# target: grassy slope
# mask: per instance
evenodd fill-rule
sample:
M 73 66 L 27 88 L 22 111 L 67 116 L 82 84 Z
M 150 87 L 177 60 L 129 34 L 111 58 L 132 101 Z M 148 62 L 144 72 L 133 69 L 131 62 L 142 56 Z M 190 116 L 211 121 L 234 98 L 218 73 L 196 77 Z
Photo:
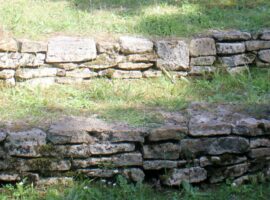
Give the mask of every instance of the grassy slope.
M 59 32 L 67 34 L 94 35 L 104 35 L 125 34 L 127 33 L 136 34 L 166 36 L 189 36 L 193 34 L 211 29 L 231 29 L 256 30 L 263 27 L 270 27 L 270 0 L 221 0 L 217 1 L 213 0 L 142 0 L 138 1 L 132 0 L 64 0 L 60 1 L 46 0 L 0 0 L 0 26 L 18 36 L 23 36 L 29 38 L 38 38 Z
M 188 102 L 195 101 L 220 102 L 234 102 L 246 104 L 270 104 L 270 72 L 269 71 L 253 71 L 251 76 L 247 74 L 235 77 L 216 74 L 213 80 L 209 81 L 205 79 L 197 80 L 193 80 L 188 83 L 180 80 L 173 84 L 164 78 L 149 80 L 134 80 L 130 81 L 116 80 L 94 79 L 89 85 L 81 86 L 67 86 L 59 85 L 43 89 L 41 88 L 33 89 L 17 87 L 15 88 L 4 88 L 0 89 L 0 121 L 4 120 L 19 119 L 28 119 L 33 122 L 37 122 L 57 117 L 64 114 L 82 114 L 87 115 L 96 113 L 108 119 L 120 120 L 139 125 L 153 121 L 160 121 L 160 117 L 153 112 L 148 112 L 148 109 L 152 107 L 168 110 L 179 110 L 186 106 Z

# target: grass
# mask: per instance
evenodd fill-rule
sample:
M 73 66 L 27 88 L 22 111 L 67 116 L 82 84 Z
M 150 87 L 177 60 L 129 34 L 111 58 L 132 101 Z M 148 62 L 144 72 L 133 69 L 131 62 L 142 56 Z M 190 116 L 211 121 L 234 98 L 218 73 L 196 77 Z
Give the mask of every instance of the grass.
M 221 0 L 217 1 L 211 0 L 142 0 L 138 1 L 132 0 L 51 0 L 0 0 L 0 25 L 3 29 L 8 31 L 19 37 L 34 38 L 41 38 L 50 36 L 58 33 L 76 35 L 112 36 L 120 34 L 130 34 L 164 36 L 190 36 L 200 32 L 204 32 L 210 29 L 219 29 L 223 30 L 232 29 L 238 29 L 250 31 L 270 27 L 270 0 Z
M 230 199 L 239 200 L 251 200 L 255 199 L 262 200 L 266 200 L 270 198 L 270 186 L 268 183 L 258 184 L 253 184 L 235 187 L 228 185 L 221 185 L 217 188 L 202 189 L 191 187 L 181 187 L 181 189 L 174 189 L 158 190 L 146 184 L 130 184 L 124 179 L 120 177 L 114 186 L 105 184 L 101 182 L 96 182 L 94 183 L 90 181 L 76 182 L 71 185 L 57 185 L 46 188 L 42 187 L 36 188 L 30 185 L 17 184 L 16 186 L 8 185 L 0 189 L 0 200 L 74 200 L 124 200 L 178 200 L 226 200 Z
M 98 114 L 99 116 L 108 120 L 118 120 L 127 122 L 136 125 L 142 125 L 152 122 L 158 122 L 162 121 L 162 117 L 155 110 L 179 111 L 184 108 L 191 102 L 198 101 L 202 101 L 214 103 L 237 103 L 247 105 L 266 104 L 270 105 L 270 71 L 253 70 L 250 75 L 246 74 L 235 76 L 227 75 L 216 73 L 211 81 L 205 78 L 187 81 L 177 80 L 175 84 L 163 77 L 158 79 L 124 80 L 93 79 L 89 85 L 71 86 L 58 85 L 47 88 L 37 88 L 31 89 L 30 87 L 0 88 L 0 121 L 24 119 L 36 123 L 57 118 L 62 115 L 86 115 Z

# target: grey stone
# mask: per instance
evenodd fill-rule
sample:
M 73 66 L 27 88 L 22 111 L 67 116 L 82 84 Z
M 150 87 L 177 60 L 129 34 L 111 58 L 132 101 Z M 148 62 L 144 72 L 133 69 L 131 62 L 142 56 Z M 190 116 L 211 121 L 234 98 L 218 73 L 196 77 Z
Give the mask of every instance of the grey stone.
M 21 46 L 20 52 L 21 51 L 23 53 L 31 53 L 46 52 L 47 50 L 47 43 L 45 42 L 38 41 L 24 40 L 20 40 Z
M 97 47 L 98 53 L 102 54 L 103 53 L 112 54 L 116 53 L 120 51 L 120 46 L 119 44 L 115 42 L 102 41 L 97 43 Z
M 270 63 L 270 50 L 262 50 L 258 52 L 258 58 L 264 62 L 266 62 Z
M 270 49 L 270 41 L 252 40 L 254 41 L 247 41 L 245 42 L 246 46 L 246 49 L 249 51 L 255 51 L 265 49 Z
M 250 150 L 249 149 L 249 142 L 247 139 L 239 137 L 221 137 L 217 138 L 212 138 L 190 139 L 185 139 L 181 140 L 181 152 L 187 157 L 193 157 L 199 155 L 220 155 L 226 153 L 240 154 L 245 153 Z
M 216 47 L 214 39 L 210 38 L 199 38 L 191 40 L 190 45 L 190 55 L 193 56 L 207 56 L 216 55 Z
M 128 55 L 127 58 L 128 62 L 152 62 L 156 61 L 157 57 L 156 55 L 152 53 L 147 53 L 149 54 L 136 54 Z
M 97 178 L 111 178 L 120 173 L 120 170 L 116 169 L 80 169 L 77 171 L 81 174 L 83 174 L 89 177 L 95 178 L 99 177 Z
M 229 154 L 223 154 L 225 155 L 216 156 L 212 156 L 209 158 L 212 165 L 221 166 L 231 165 L 236 164 L 242 163 L 246 161 L 247 161 L 247 157 L 245 156 L 241 156 Z
M 122 52 L 126 54 L 138 54 L 152 52 L 153 50 L 154 45 L 153 42 L 145 38 L 133 37 L 127 36 L 123 36 L 119 38 L 120 45 L 121 49 L 121 53 Z
M 14 77 L 15 73 L 15 71 L 14 70 L 4 69 L 6 70 L 1 70 L 0 73 L 0 79 L 10 79 Z
M 143 162 L 141 153 L 134 152 L 132 153 L 127 153 L 119 154 L 108 157 L 97 157 L 99 158 L 92 157 L 87 159 L 81 160 L 75 159 L 77 160 L 73 160 L 73 166 L 77 168 L 86 168 L 94 166 L 107 167 L 118 167 L 137 166 L 142 166 L 142 162 Z
M 6 139 L 7 135 L 7 133 L 0 130 L 0 142 L 2 142 Z
M 177 161 L 163 160 L 145 160 L 143 163 L 143 168 L 146 170 L 157 170 L 164 169 L 177 168 L 178 164 L 178 162 Z
M 270 156 L 270 148 L 257 148 L 255 149 L 251 149 L 250 153 L 249 154 L 250 157 L 253 158 L 264 158 Z
M 143 181 L 145 177 L 145 176 L 144 172 L 140 169 L 136 168 L 131 168 L 133 169 L 124 169 L 123 171 L 123 175 L 128 179 L 135 182 L 143 182 Z
M 15 173 L 0 173 L 0 181 L 3 182 L 15 182 L 21 180 L 20 175 Z
M 130 152 L 135 150 L 135 145 L 133 144 L 117 143 L 119 144 L 112 144 L 106 143 L 108 144 L 97 144 L 89 145 L 89 149 L 92 155 L 106 155 L 118 153 L 125 152 Z
M 229 74 L 234 76 L 235 75 L 243 74 L 244 73 L 249 71 L 249 70 L 248 66 L 239 66 L 241 67 L 237 66 L 239 67 L 234 67 L 226 69 Z
M 153 70 L 149 69 L 151 70 L 147 70 L 143 72 L 143 78 L 157 78 L 162 76 L 162 72 L 158 70 Z
M 213 34 L 213 36 L 216 40 L 221 41 L 241 41 L 250 40 L 251 38 L 251 34 L 247 32 L 235 31 L 230 31 L 226 32 L 218 32 Z
M 257 59 L 256 62 L 256 67 L 262 68 L 266 68 L 270 67 L 270 63 L 266 63 L 261 61 Z
M 14 69 L 18 67 L 19 65 L 20 67 L 20 61 L 21 57 L 22 57 L 20 53 L 0 53 L 0 69 Z
M 173 78 L 175 79 L 176 78 L 180 79 L 184 77 L 188 76 L 188 72 L 172 71 L 174 72 L 171 72 Z
M 74 63 L 57 63 L 52 65 L 54 66 L 52 67 L 55 67 L 69 71 L 72 70 L 79 68 L 79 65 Z
M 251 136 L 256 136 L 265 135 L 265 134 L 262 128 L 264 127 L 264 121 L 255 119 L 256 118 L 245 118 L 238 120 L 233 128 L 233 133 L 238 135 Z
M 97 54 L 96 46 L 95 41 L 91 38 L 86 38 L 66 37 L 56 37 L 49 40 L 47 53 L 46 62 L 50 63 L 65 62 L 79 62 L 91 60 L 96 58 Z
M 217 43 L 216 45 L 217 49 L 217 53 L 221 55 L 235 54 L 244 53 L 246 49 L 245 44 L 246 43 Z
M 21 79 L 29 79 L 45 77 L 55 77 L 57 75 L 58 69 L 56 68 L 52 68 L 48 66 L 43 66 L 45 67 L 35 68 L 36 69 L 30 68 L 21 68 L 17 70 L 16 71 L 16 75 L 15 73 L 16 78 Z
M 86 68 L 87 69 L 77 69 L 70 71 L 66 71 L 66 77 L 77 78 L 90 78 L 97 77 L 98 75 L 97 73 L 90 70 Z
M 180 152 L 180 148 L 178 144 L 170 143 L 163 143 L 161 144 L 144 145 L 143 148 L 143 155 L 144 159 L 154 159 L 171 160 L 175 160 L 179 158 Z
M 143 129 L 139 129 L 126 127 L 117 126 L 113 128 L 113 132 L 111 136 L 110 137 L 111 142 L 137 142 L 142 143 L 144 142 L 144 138 L 146 134 L 146 133 Z
M 193 66 L 209 66 L 213 65 L 216 59 L 216 57 L 214 56 L 205 56 L 201 57 L 195 57 L 191 58 L 190 65 Z
M 60 186 L 58 185 L 64 186 L 68 186 L 73 185 L 73 178 L 67 177 L 50 177 L 48 178 L 44 178 L 39 180 L 36 184 L 38 187 L 45 187 Z
M 95 60 L 84 63 L 80 65 L 80 67 L 92 69 L 99 70 L 106 69 L 110 68 L 115 67 L 121 62 L 125 62 L 125 57 L 120 55 L 116 55 L 112 56 L 105 54 L 101 54 L 97 56 Z
M 44 65 L 45 61 L 45 54 L 41 53 L 33 54 L 26 53 L 22 53 L 21 56 L 20 60 L 19 61 L 19 66 L 37 67 L 43 65 Z
M 190 72 L 189 70 L 188 75 L 195 76 L 207 75 L 212 74 L 216 71 L 216 67 L 212 66 L 192 66 Z
M 165 126 L 164 126 L 154 129 L 151 130 L 149 135 L 148 136 L 148 140 L 151 141 L 156 141 L 173 140 L 179 140 L 185 137 L 188 131 L 188 128 L 184 126 L 180 126 L 169 124 Z
M 266 147 L 270 147 L 270 139 L 268 138 L 251 138 L 250 141 L 250 146 L 251 148 Z
M 120 70 L 108 69 L 101 72 L 103 73 L 100 73 L 100 76 L 105 76 L 110 78 L 119 79 L 137 79 L 142 78 L 142 72 L 140 71 L 128 71 Z
M 5 148 L 9 150 L 8 151 L 9 155 L 13 156 L 24 157 L 40 157 L 40 148 L 41 146 L 46 144 L 46 133 L 39 129 L 31 129 L 31 130 L 19 132 L 12 132 L 8 133 L 7 140 L 5 144 Z
M 219 57 L 219 61 L 222 62 L 220 63 L 227 67 L 233 67 L 243 65 L 247 65 L 252 64 L 255 59 L 255 54 L 249 53 L 245 54 L 242 54 L 236 55 L 225 57 Z
M 179 70 L 188 70 L 189 68 L 189 49 L 187 44 L 183 41 L 159 41 L 156 43 L 157 53 L 159 57 L 157 61 L 157 67 L 160 68 L 164 68 L 167 70 L 174 70 L 172 71 Z
M 151 63 L 136 63 L 128 62 L 126 63 L 119 63 L 118 66 L 119 69 L 128 70 L 140 70 L 147 69 L 153 66 L 153 64 Z
M 184 181 L 191 183 L 198 183 L 203 181 L 207 179 L 207 171 L 204 169 L 200 167 L 191 167 L 193 168 L 177 169 L 173 169 L 173 170 L 169 172 L 169 176 L 163 180 L 163 184 L 170 186 L 177 186 L 181 185 Z
M 4 38 L 1 34 L 0 41 L 0 53 L 1 51 L 6 52 L 17 52 L 18 50 L 18 45 L 17 41 L 13 38 L 8 36 L 4 36 Z
M 261 36 L 260 34 L 260 39 L 265 40 L 270 40 L 270 30 L 266 30 L 262 31 Z

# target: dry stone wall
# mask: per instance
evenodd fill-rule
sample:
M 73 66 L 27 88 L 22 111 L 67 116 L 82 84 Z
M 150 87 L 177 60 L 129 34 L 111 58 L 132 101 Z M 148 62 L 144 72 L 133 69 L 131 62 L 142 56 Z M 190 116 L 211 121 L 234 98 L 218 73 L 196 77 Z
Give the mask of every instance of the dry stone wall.
M 265 30 L 254 34 L 246 32 L 235 31 L 225 32 L 215 32 L 210 35 L 198 38 L 191 39 L 190 41 L 173 39 L 155 40 L 151 40 L 146 38 L 126 36 L 120 37 L 118 41 L 110 42 L 109 41 L 97 42 L 92 38 L 64 37 L 59 36 L 51 39 L 47 42 L 41 42 L 25 40 L 17 40 L 5 37 L 0 38 L 0 82 L 9 85 L 13 85 L 25 83 L 34 84 L 41 84 L 45 85 L 55 83 L 63 84 L 86 83 L 92 78 L 97 77 L 104 77 L 122 79 L 152 78 L 161 76 L 162 72 L 166 71 L 170 71 L 174 77 L 189 76 L 195 76 L 214 73 L 219 67 L 225 69 L 231 73 L 235 73 L 247 69 L 245 66 L 256 66 L 262 68 L 269 68 L 270 62 L 270 30 Z
M 165 119 L 164 123 L 149 127 L 134 127 L 121 123 L 109 123 L 94 117 L 74 117 L 64 118 L 52 124 L 47 129 L 35 128 L 19 128 L 14 125 L 8 125 L 0 131 L 0 183 L 17 182 L 26 177 L 37 184 L 52 183 L 57 180 L 63 181 L 68 180 L 77 175 L 82 175 L 92 178 L 101 178 L 112 179 L 118 175 L 122 175 L 133 181 L 155 180 L 166 186 L 179 186 L 184 181 L 196 184 L 208 183 L 213 184 L 230 180 L 237 184 L 241 184 L 250 181 L 256 181 L 270 180 L 270 118 L 257 118 L 251 115 L 235 111 L 240 108 L 227 105 L 214 106 L 207 104 L 193 104 L 186 110 L 181 112 L 163 113 Z

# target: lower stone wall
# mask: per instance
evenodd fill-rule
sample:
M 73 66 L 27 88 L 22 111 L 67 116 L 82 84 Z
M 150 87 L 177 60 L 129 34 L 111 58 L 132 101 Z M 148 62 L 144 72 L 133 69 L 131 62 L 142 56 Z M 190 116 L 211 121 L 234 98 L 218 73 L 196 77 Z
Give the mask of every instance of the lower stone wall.
M 24 128 L 13 125 L 8 125 L 0 131 L 0 182 L 5 183 L 19 181 L 26 177 L 38 184 L 50 182 L 54 180 L 65 180 L 80 174 L 92 178 L 106 178 L 111 179 L 118 175 L 122 175 L 135 182 L 154 179 L 166 186 L 178 186 L 184 181 L 197 184 L 208 183 L 218 183 L 230 180 L 237 184 L 253 180 L 261 181 L 270 179 L 270 118 L 259 118 L 243 113 L 235 113 L 236 108 L 231 106 L 215 106 L 194 104 L 185 111 L 168 113 L 163 113 L 165 119 L 164 123 L 149 127 L 133 127 L 126 124 L 114 123 L 109 123 L 93 117 L 74 117 L 64 118 L 50 125 L 49 129 L 33 128 Z
M 187 76 L 200 76 L 206 74 L 212 74 L 220 68 L 231 73 L 237 73 L 247 69 L 250 66 L 269 69 L 270 63 L 270 30 L 265 30 L 254 33 L 237 31 L 223 32 L 217 32 L 192 39 L 151 39 L 139 37 L 124 36 L 114 41 L 101 41 L 97 42 L 92 38 L 66 37 L 59 36 L 42 42 L 38 41 L 20 40 L 4 36 L 0 38 L 0 82 L 9 85 L 23 84 L 26 83 L 33 85 L 39 84 L 44 85 L 56 83 L 63 84 L 86 83 L 91 79 L 95 77 L 103 77 L 121 79 L 153 78 L 161 76 L 162 72 L 171 72 L 171 77 L 176 78 Z

